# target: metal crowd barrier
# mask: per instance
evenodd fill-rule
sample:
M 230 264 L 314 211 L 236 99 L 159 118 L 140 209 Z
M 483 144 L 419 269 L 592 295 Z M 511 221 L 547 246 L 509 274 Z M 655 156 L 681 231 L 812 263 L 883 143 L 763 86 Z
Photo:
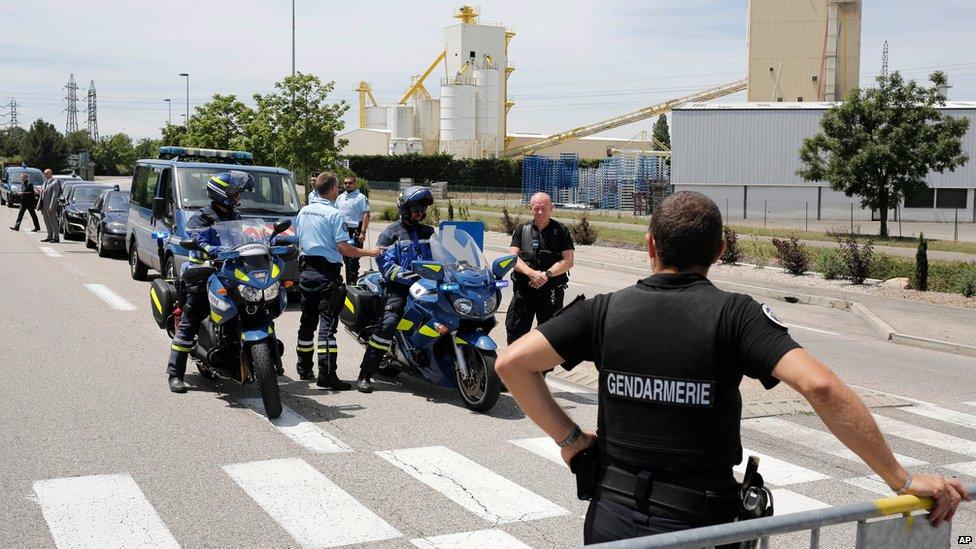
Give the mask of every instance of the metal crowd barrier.
M 904 495 L 870 501 L 763 518 L 723 524 L 594 545 L 589 547 L 605 549 L 644 548 L 704 548 L 731 543 L 759 540 L 761 549 L 769 548 L 769 536 L 810 530 L 810 548 L 820 548 L 820 529 L 827 526 L 857 522 L 856 545 L 858 549 L 900 547 L 949 547 L 951 543 L 951 523 L 944 523 L 938 528 L 933 528 L 924 515 L 911 515 L 913 511 L 927 510 L 933 506 L 933 499 Z M 976 495 L 976 484 L 972 483 L 965 486 L 971 495 Z M 870 518 L 889 517 L 894 514 L 902 517 L 869 522 Z

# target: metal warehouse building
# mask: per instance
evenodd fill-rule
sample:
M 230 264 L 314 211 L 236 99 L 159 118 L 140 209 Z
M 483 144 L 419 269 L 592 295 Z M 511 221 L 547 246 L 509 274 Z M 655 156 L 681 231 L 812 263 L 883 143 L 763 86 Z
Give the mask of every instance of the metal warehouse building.
M 801 167 L 799 152 L 803 139 L 818 134 L 821 116 L 833 103 L 691 103 L 674 109 L 672 115 L 672 183 L 676 191 L 696 190 L 713 198 L 728 218 L 763 219 L 765 215 L 772 219 L 848 220 L 853 212 L 855 221 L 877 219 L 870 210 L 861 210 L 859 200 L 831 190 L 828 185 L 806 182 L 794 173 Z M 958 213 L 959 221 L 976 222 L 976 102 L 950 102 L 941 109 L 953 116 L 969 118 L 969 129 L 963 140 L 963 149 L 970 157 L 969 162 L 954 172 L 933 173 L 928 176 L 929 191 L 906 201 L 890 213 L 889 220 L 902 219 L 906 221 L 953 221 Z

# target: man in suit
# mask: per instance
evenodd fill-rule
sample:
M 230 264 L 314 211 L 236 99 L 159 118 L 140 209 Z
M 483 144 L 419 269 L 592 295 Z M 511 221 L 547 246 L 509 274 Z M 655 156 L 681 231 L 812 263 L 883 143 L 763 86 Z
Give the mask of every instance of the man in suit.
M 21 185 L 17 194 L 20 196 L 21 204 L 17 219 L 14 226 L 10 227 L 10 230 L 19 231 L 25 212 L 29 213 L 34 225 L 34 229 L 30 232 L 39 232 L 40 229 L 37 217 L 34 211 L 36 206 L 37 196 L 32 183 L 27 172 L 21 172 Z
M 41 210 L 47 231 L 47 238 L 42 241 L 55 243 L 59 242 L 59 220 L 56 211 L 57 201 L 61 193 L 62 188 L 61 181 L 53 178 L 53 172 L 49 169 L 44 170 L 45 181 L 37 209 Z

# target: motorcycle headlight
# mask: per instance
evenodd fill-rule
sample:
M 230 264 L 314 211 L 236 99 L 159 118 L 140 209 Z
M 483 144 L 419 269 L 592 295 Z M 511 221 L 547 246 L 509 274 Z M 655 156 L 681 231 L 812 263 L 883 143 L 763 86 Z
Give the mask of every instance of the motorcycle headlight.
M 257 289 L 244 285 L 238 285 L 238 292 L 241 296 L 241 297 L 247 301 L 254 302 L 259 302 L 263 300 L 263 294 L 261 290 Z
M 264 290 L 264 299 L 269 301 L 277 298 L 279 294 L 280 290 L 280 283 L 276 282 L 272 285 Z
M 462 315 L 466 315 L 470 314 L 473 308 L 473 303 L 470 299 L 464 298 L 458 298 L 453 301 L 453 304 L 455 311 Z
M 218 297 L 211 292 L 208 292 L 208 299 L 212 308 L 219 310 L 221 312 L 225 312 L 231 308 L 231 304 L 224 300 Z
M 118 222 L 110 222 L 106 224 L 106 228 L 110 231 L 119 232 L 126 232 L 126 224 Z
M 485 306 L 485 310 L 486 314 L 493 314 L 497 310 L 498 304 L 497 296 L 493 295 L 486 299 L 484 306 Z

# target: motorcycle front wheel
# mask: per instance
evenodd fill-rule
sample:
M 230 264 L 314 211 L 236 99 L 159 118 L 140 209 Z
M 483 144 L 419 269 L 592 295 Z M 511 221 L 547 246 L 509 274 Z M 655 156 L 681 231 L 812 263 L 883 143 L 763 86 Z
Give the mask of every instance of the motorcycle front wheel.
M 477 412 L 488 412 L 496 403 L 500 395 L 502 384 L 495 370 L 496 352 L 481 350 L 466 345 L 461 348 L 469 374 L 468 379 L 465 380 L 459 367 L 455 367 L 456 379 L 459 393 L 466 407 Z
M 271 419 L 279 417 L 282 411 L 282 407 L 272 351 L 271 341 L 266 340 L 252 345 L 250 349 L 254 376 L 260 392 L 267 417 Z

